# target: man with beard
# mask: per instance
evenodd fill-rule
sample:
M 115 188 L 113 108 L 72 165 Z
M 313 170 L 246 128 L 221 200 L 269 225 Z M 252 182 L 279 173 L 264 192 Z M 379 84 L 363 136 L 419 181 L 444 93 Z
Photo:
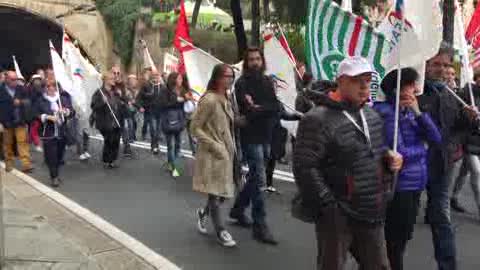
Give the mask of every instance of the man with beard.
M 276 118 L 280 110 L 280 106 L 275 94 L 274 86 L 274 82 L 268 77 L 264 73 L 266 69 L 264 56 L 261 50 L 257 48 L 248 48 L 244 58 L 243 74 L 238 80 L 235 86 L 235 94 L 238 105 L 239 113 L 246 117 L 246 122 L 240 131 L 241 145 L 245 160 L 249 167 L 249 171 L 246 184 L 236 199 L 235 203 L 230 213 L 230 217 L 239 225 L 243 227 L 249 227 L 252 225 L 250 220 L 245 216 L 245 210 L 252 202 L 253 233 L 253 237 L 258 241 L 269 244 L 276 245 L 277 243 L 267 226 L 266 219 L 265 199 L 263 191 L 266 185 L 265 161 L 270 155 L 270 145 L 272 133 Z

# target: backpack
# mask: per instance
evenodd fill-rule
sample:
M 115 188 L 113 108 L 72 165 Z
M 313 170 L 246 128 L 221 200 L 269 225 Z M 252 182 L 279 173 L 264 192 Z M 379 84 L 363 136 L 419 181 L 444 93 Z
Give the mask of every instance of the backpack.
M 182 107 L 182 109 L 175 109 L 167 110 L 163 116 L 162 115 L 162 120 L 161 124 L 163 132 L 168 134 L 173 133 L 178 133 L 182 131 L 185 127 L 186 125 L 186 119 L 185 114 Z

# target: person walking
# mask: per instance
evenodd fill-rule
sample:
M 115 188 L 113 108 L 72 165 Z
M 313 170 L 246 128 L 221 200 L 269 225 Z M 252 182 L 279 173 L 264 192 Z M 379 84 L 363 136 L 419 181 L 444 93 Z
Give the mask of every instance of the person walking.
M 112 169 L 118 167 L 117 161 L 119 152 L 121 133 L 121 127 L 118 122 L 121 122 L 120 114 L 121 103 L 120 96 L 114 92 L 115 81 L 112 73 L 107 73 L 104 77 L 104 83 L 102 87 L 96 91 L 92 97 L 91 108 L 93 112 L 95 121 L 96 128 L 100 131 L 104 139 L 103 152 L 102 158 L 105 169 Z
M 299 121 L 304 116 L 298 112 L 289 112 L 285 109 L 283 104 L 279 104 L 281 109 L 275 123 L 273 128 L 271 146 L 270 144 L 271 152 L 266 165 L 266 182 L 267 186 L 265 190 L 267 192 L 273 193 L 277 192 L 276 188 L 273 185 L 273 176 L 276 166 L 276 162 L 280 160 L 285 156 L 286 152 L 286 146 L 288 138 L 288 130 L 282 126 L 281 120 L 286 121 Z
M 237 81 L 235 85 L 235 96 L 238 106 L 239 113 L 246 118 L 246 122 L 240 131 L 241 145 L 244 159 L 248 165 L 249 170 L 246 183 L 238 195 L 229 216 L 238 225 L 248 228 L 252 226 L 252 222 L 246 217 L 245 212 L 246 208 L 252 203 L 252 213 L 253 225 L 252 230 L 254 239 L 260 242 L 274 245 L 278 244 L 267 225 L 266 218 L 265 196 L 263 191 L 266 187 L 266 162 L 270 156 L 270 145 L 272 137 L 273 128 L 280 111 L 280 105 L 275 93 L 273 80 L 269 77 L 265 75 L 266 65 L 263 53 L 259 48 L 250 48 L 245 51 L 243 73 Z
M 28 142 L 28 123 L 31 116 L 31 101 L 25 88 L 19 85 L 18 84 L 18 79 L 15 71 L 7 71 L 6 76 L 5 83 L 0 85 L 0 124 L 2 124 L 4 128 L 3 135 L 3 147 L 5 162 L 5 167 L 7 172 L 12 171 L 14 166 L 15 148 L 17 149 L 19 158 L 23 167 L 22 171 L 30 174 L 33 170 Z
M 28 88 L 30 89 L 28 90 L 31 100 L 31 104 L 36 104 L 37 100 L 43 97 L 43 95 L 45 92 L 45 88 L 42 82 L 41 76 L 37 74 L 34 74 L 31 79 Z M 34 146 L 34 150 L 39 153 L 43 152 L 41 145 L 40 136 L 38 131 L 41 125 L 40 119 L 33 119 L 29 126 L 29 133 L 30 139 Z
M 385 236 L 387 243 L 387 251 L 392 270 L 403 270 L 403 259 L 408 241 L 412 239 L 418 213 L 421 193 L 425 188 L 428 180 L 427 161 L 427 149 L 425 142 L 431 145 L 437 145 L 441 143 L 441 137 L 440 132 L 427 113 L 421 112 L 415 94 L 417 90 L 417 81 L 420 75 L 412 68 L 403 68 L 401 72 L 400 91 L 400 107 L 398 137 L 398 151 L 404 159 L 403 167 L 399 173 L 394 196 L 387 209 L 385 227 Z M 386 102 L 379 102 L 374 104 L 374 108 L 384 120 L 387 145 L 392 149 L 395 129 L 395 103 L 397 83 L 397 70 L 389 73 L 382 81 L 381 88 L 386 96 Z
M 343 270 L 349 250 L 360 265 L 360 269 L 377 270 L 390 270 L 385 242 L 384 227 L 385 214 L 388 199 L 392 191 L 392 173 L 401 170 L 403 160 L 402 156 L 388 149 L 385 145 L 382 118 L 366 104 L 370 96 L 370 84 L 374 69 L 365 58 L 357 57 L 348 57 L 339 64 L 336 80 L 338 85 L 336 89 L 322 95 L 319 105 L 306 114 L 300 122 L 294 151 L 293 170 L 295 180 L 299 193 L 293 202 L 293 215 L 304 221 L 315 223 L 318 254 L 317 270 Z
M 480 152 L 480 130 L 477 128 L 472 128 L 467 136 L 465 146 L 465 156 L 463 162 L 462 171 L 455 181 L 450 203 L 453 210 L 463 213 L 466 212 L 465 207 L 459 202 L 459 194 L 469 178 L 476 206 L 479 214 L 480 214 L 480 158 L 479 160 Z M 474 103 L 478 110 L 480 103 L 480 73 L 475 73 L 474 78 L 475 84 L 471 84 Z M 469 92 L 468 85 L 464 88 L 463 97 L 467 104 L 473 104 Z
M 168 76 L 166 88 L 165 88 L 160 91 L 160 96 L 159 100 L 162 116 L 161 123 L 161 127 L 167 142 L 167 146 L 168 166 L 173 178 L 180 176 L 179 168 L 177 162 L 181 148 L 181 134 L 186 126 L 186 119 L 184 109 L 185 95 L 184 97 L 185 90 L 183 87 L 183 76 L 179 73 L 173 72 Z
M 192 135 L 198 140 L 198 151 L 195 157 L 195 161 L 193 179 L 193 190 L 207 194 L 207 203 L 205 207 L 197 210 L 197 216 L 198 218 L 197 227 L 200 233 L 207 234 L 207 223 L 208 215 L 210 215 L 216 234 L 218 242 L 223 246 L 228 247 L 234 247 L 236 243 L 230 233 L 226 230 L 223 217 L 220 206 L 225 200 L 234 196 L 233 164 L 235 152 L 235 146 L 233 136 L 233 113 L 231 104 L 227 96 L 227 91 L 232 86 L 234 79 L 234 74 L 233 70 L 230 66 L 223 64 L 219 64 L 213 69 L 211 78 L 207 87 L 208 90 L 200 100 L 196 112 L 192 115 L 191 126 Z
M 49 170 L 51 181 L 51 186 L 58 187 L 61 182 L 59 178 L 59 170 L 62 165 L 63 158 L 65 153 L 66 141 L 66 122 L 71 120 L 75 115 L 70 97 L 64 94 L 59 94 L 56 85 L 54 81 L 49 81 L 46 88 L 46 92 L 38 99 L 34 105 L 34 113 L 41 122 L 40 133 L 44 148 L 44 158 Z
M 431 226 L 435 257 L 439 270 L 457 270 L 457 259 L 454 229 L 450 217 L 449 190 L 450 186 L 459 173 L 463 154 L 462 146 L 464 142 L 464 138 L 477 116 L 475 108 L 468 106 L 463 108 L 447 88 L 446 81 L 446 70 L 453 62 L 453 51 L 449 48 L 442 47 L 436 56 L 426 62 L 426 79 L 423 94 L 418 97 L 421 111 L 429 113 L 435 123 L 440 130 L 443 142 L 439 145 L 433 145 L 429 148 L 428 157 L 429 180 L 427 186 L 427 207 L 425 221 Z
M 144 139 L 146 134 L 147 128 L 150 128 L 151 150 L 154 155 L 159 154 L 159 148 L 161 117 L 161 109 L 160 98 L 161 92 L 164 87 L 163 81 L 159 72 L 154 70 L 151 75 L 151 80 L 144 85 L 138 95 L 137 100 L 137 106 L 139 107 L 139 111 L 143 113 L 143 117 L 144 121 L 142 131 L 142 139 Z

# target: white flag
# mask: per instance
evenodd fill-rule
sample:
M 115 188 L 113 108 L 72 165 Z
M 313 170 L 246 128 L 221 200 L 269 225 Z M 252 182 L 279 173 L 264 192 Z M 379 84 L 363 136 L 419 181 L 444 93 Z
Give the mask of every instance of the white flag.
M 178 69 L 179 59 L 173 55 L 169 53 L 165 53 L 164 58 L 164 66 L 163 71 L 168 74 L 174 72 L 176 72 Z
M 69 75 L 72 79 L 72 92 L 70 93 L 77 110 L 79 109 L 86 114 L 90 113 L 89 101 L 94 92 L 102 85 L 101 77 L 86 59 L 81 54 L 78 48 L 74 45 L 66 34 L 64 34 L 63 45 L 63 53 L 64 59 Z
M 194 97 L 197 101 L 206 91 L 207 85 L 214 67 L 218 64 L 222 64 L 223 62 L 213 56 L 202 50 L 194 46 L 183 41 L 181 46 L 186 48 L 183 52 L 183 57 L 184 63 L 190 86 L 192 88 Z
M 272 32 L 266 32 L 264 38 L 264 51 L 267 68 L 267 74 L 273 77 L 277 91 L 277 96 L 281 102 L 285 105 L 286 109 L 290 111 L 295 108 L 295 101 L 297 94 L 295 76 L 295 68 L 289 58 L 289 55 Z M 295 121 L 284 121 L 283 124 L 292 134 L 296 134 L 297 122 Z
M 69 76 L 69 72 L 67 72 L 65 65 L 62 59 L 53 45 L 51 41 L 49 41 L 50 52 L 51 54 L 52 65 L 56 81 L 59 83 L 62 88 L 66 91 L 73 97 L 76 96 L 72 94 L 73 88 L 73 86 L 71 77 Z
M 22 74 L 17 61 L 15 56 L 12 56 L 15 70 L 16 74 L 18 79 L 22 79 L 25 80 L 24 76 Z
M 341 8 L 346 11 L 351 12 L 352 12 L 352 1 L 350 0 L 342 0 L 341 4 Z
M 464 26 L 462 14 L 462 11 L 458 2 L 459 1 L 455 1 L 455 5 L 456 7 L 454 19 L 455 19 L 454 24 L 454 46 L 455 50 L 457 50 L 460 57 L 461 62 L 461 66 L 460 87 L 464 87 L 468 83 L 473 81 L 474 72 L 469 60 L 469 51 L 467 42 L 465 36 Z
M 151 56 L 149 52 L 149 50 L 145 41 L 143 40 L 140 41 L 143 48 L 143 58 L 144 68 L 149 68 L 153 71 L 158 71 L 156 65 L 155 65 Z

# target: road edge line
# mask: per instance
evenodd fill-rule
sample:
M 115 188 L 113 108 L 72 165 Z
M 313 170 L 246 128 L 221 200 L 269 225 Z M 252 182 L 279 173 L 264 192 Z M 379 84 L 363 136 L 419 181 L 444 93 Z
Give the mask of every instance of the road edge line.
M 119 243 L 149 264 L 159 270 L 182 270 L 179 267 L 161 255 L 157 253 L 136 239 L 107 221 L 90 210 L 80 205 L 59 192 L 54 190 L 32 177 L 15 169 L 9 173 L 11 173 L 27 184 L 34 188 L 63 207 L 108 236 Z M 0 166 L 3 170 L 5 167 L 4 162 L 0 162 Z

